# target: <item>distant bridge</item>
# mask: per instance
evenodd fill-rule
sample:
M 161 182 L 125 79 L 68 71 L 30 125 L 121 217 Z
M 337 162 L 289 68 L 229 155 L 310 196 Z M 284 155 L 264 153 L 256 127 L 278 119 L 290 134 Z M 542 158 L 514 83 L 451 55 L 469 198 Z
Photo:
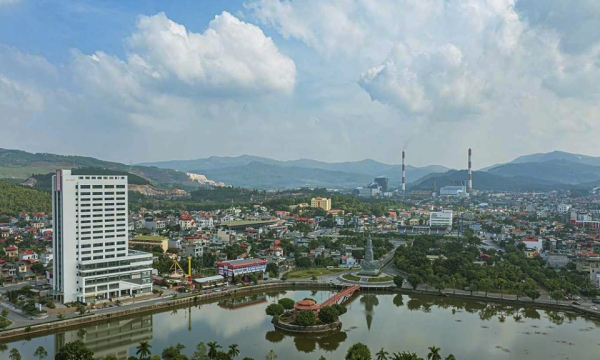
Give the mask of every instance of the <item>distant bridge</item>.
M 321 308 L 326 306 L 330 306 L 331 305 L 336 304 L 348 298 L 353 295 L 356 291 L 360 291 L 360 286 L 358 285 L 351 285 L 353 286 L 344 287 L 342 290 L 326 300 L 322 303 L 320 305 Z

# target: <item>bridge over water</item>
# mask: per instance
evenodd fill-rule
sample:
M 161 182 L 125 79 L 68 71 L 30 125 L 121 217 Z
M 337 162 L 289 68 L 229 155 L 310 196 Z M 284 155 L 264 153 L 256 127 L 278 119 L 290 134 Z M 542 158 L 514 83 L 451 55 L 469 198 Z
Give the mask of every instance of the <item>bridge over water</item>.
M 356 291 L 360 291 L 360 286 L 358 285 L 351 285 L 353 286 L 348 286 L 344 287 L 341 291 L 335 294 L 320 304 L 320 308 L 327 306 L 328 306 L 339 303 L 344 301 L 354 294 Z

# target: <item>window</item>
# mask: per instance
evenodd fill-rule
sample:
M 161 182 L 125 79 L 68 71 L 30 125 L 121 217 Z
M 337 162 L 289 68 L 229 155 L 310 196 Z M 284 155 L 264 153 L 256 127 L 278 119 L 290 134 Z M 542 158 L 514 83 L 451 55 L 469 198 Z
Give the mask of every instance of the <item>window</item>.
M 123 195 L 126 193 L 124 192 L 117 192 L 117 195 Z
M 105 195 L 114 195 L 114 192 L 105 192 Z
M 101 192 L 93 192 L 93 195 L 103 195 L 103 193 Z
M 124 245 L 125 243 L 125 241 L 119 241 L 118 240 L 117 245 Z
M 126 185 L 116 185 L 116 188 L 121 188 L 121 189 L 126 187 L 124 186 Z
M 95 254 L 99 253 L 103 253 L 103 250 L 101 249 L 97 249 L 99 250 L 94 250 L 93 253 Z
M 96 229 L 97 228 L 103 228 L 103 225 L 101 224 L 99 225 L 95 225 L 92 227 Z
M 100 219 L 96 219 L 98 220 L 93 220 L 94 223 L 100 223 L 104 220 Z
M 104 245 L 101 243 L 97 243 L 92 246 L 96 247 L 101 247 Z
M 102 259 L 105 257 L 101 256 L 94 256 L 93 259 L 96 260 Z
M 91 188 L 96 189 L 102 189 L 103 186 L 101 185 L 93 185 L 93 187 Z
M 82 197 L 84 195 L 90 195 L 90 192 L 81 192 Z M 89 185 L 86 187 L 89 188 Z M 83 189 L 83 186 L 82 187 Z
M 114 188 L 114 185 L 105 185 L 104 188 Z
M 92 259 L 89 257 L 84 257 L 83 256 L 82 261 L 88 261 Z
M 80 185 L 80 188 L 83 189 L 90 189 L 90 185 Z M 89 196 L 89 193 L 88 194 Z

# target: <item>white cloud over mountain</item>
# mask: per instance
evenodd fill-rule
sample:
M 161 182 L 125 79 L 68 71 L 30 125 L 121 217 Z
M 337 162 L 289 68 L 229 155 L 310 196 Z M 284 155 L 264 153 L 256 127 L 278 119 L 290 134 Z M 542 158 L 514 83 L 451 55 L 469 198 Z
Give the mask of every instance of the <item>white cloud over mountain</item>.
M 71 60 L 63 64 L 52 64 L 42 56 L 31 56 L 11 47 L 0 47 L 0 109 L 12 117 L 56 124 L 47 127 L 49 132 L 65 129 L 73 134 L 74 143 L 59 144 L 68 152 L 77 153 L 78 130 L 85 125 L 112 132 L 87 141 L 98 157 L 107 151 L 114 160 L 120 153 L 144 150 L 144 156 L 133 156 L 135 161 L 248 153 L 283 158 L 311 157 L 326 160 L 347 160 L 370 157 L 395 163 L 403 145 L 409 143 L 415 164 L 440 163 L 463 167 L 462 154 L 444 150 L 477 148 L 475 160 L 489 165 L 525 153 L 558 149 L 600 155 L 592 145 L 599 130 L 600 94 L 597 84 L 600 80 L 600 2 L 592 0 L 571 1 L 563 0 L 329 0 L 249 0 L 234 14 L 223 11 L 204 24 L 185 23 L 160 12 L 141 16 L 118 42 L 124 44 L 121 52 L 102 48 L 73 47 Z M 116 146 L 104 146 L 112 140 Z

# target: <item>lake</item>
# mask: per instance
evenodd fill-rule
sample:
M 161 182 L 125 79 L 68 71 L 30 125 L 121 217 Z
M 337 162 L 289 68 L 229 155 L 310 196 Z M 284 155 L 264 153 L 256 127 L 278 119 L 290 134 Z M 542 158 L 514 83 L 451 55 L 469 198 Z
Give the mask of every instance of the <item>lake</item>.
M 575 359 L 593 359 L 600 350 L 599 322 L 569 313 L 459 299 L 411 295 L 371 293 L 363 291 L 348 302 L 348 312 L 340 317 L 343 324 L 343 332 L 323 337 L 297 336 L 285 334 L 275 330 L 264 310 L 267 305 L 284 296 L 299 300 L 309 296 L 322 303 L 333 292 L 304 290 L 261 293 L 237 299 L 231 299 L 207 304 L 105 323 L 9 343 L 8 348 L 17 347 L 25 360 L 33 359 L 33 353 L 38 346 L 44 346 L 52 359 L 57 348 L 70 341 L 82 339 L 100 360 L 108 355 L 116 355 L 120 360 L 135 354 L 135 348 L 140 341 L 149 341 L 154 354 L 160 354 L 163 348 L 180 342 L 187 347 L 181 352 L 190 356 L 198 342 L 216 341 L 226 349 L 229 344 L 237 343 L 241 352 L 239 359 L 246 356 L 262 360 L 272 348 L 280 360 L 295 359 L 317 359 L 322 355 L 329 359 L 342 359 L 350 346 L 358 341 L 368 345 L 373 353 L 383 347 L 389 352 L 408 350 L 426 358 L 428 346 L 435 345 L 441 348 L 442 357 L 452 353 L 460 360 Z M 0 357 L 9 358 L 7 349 Z

